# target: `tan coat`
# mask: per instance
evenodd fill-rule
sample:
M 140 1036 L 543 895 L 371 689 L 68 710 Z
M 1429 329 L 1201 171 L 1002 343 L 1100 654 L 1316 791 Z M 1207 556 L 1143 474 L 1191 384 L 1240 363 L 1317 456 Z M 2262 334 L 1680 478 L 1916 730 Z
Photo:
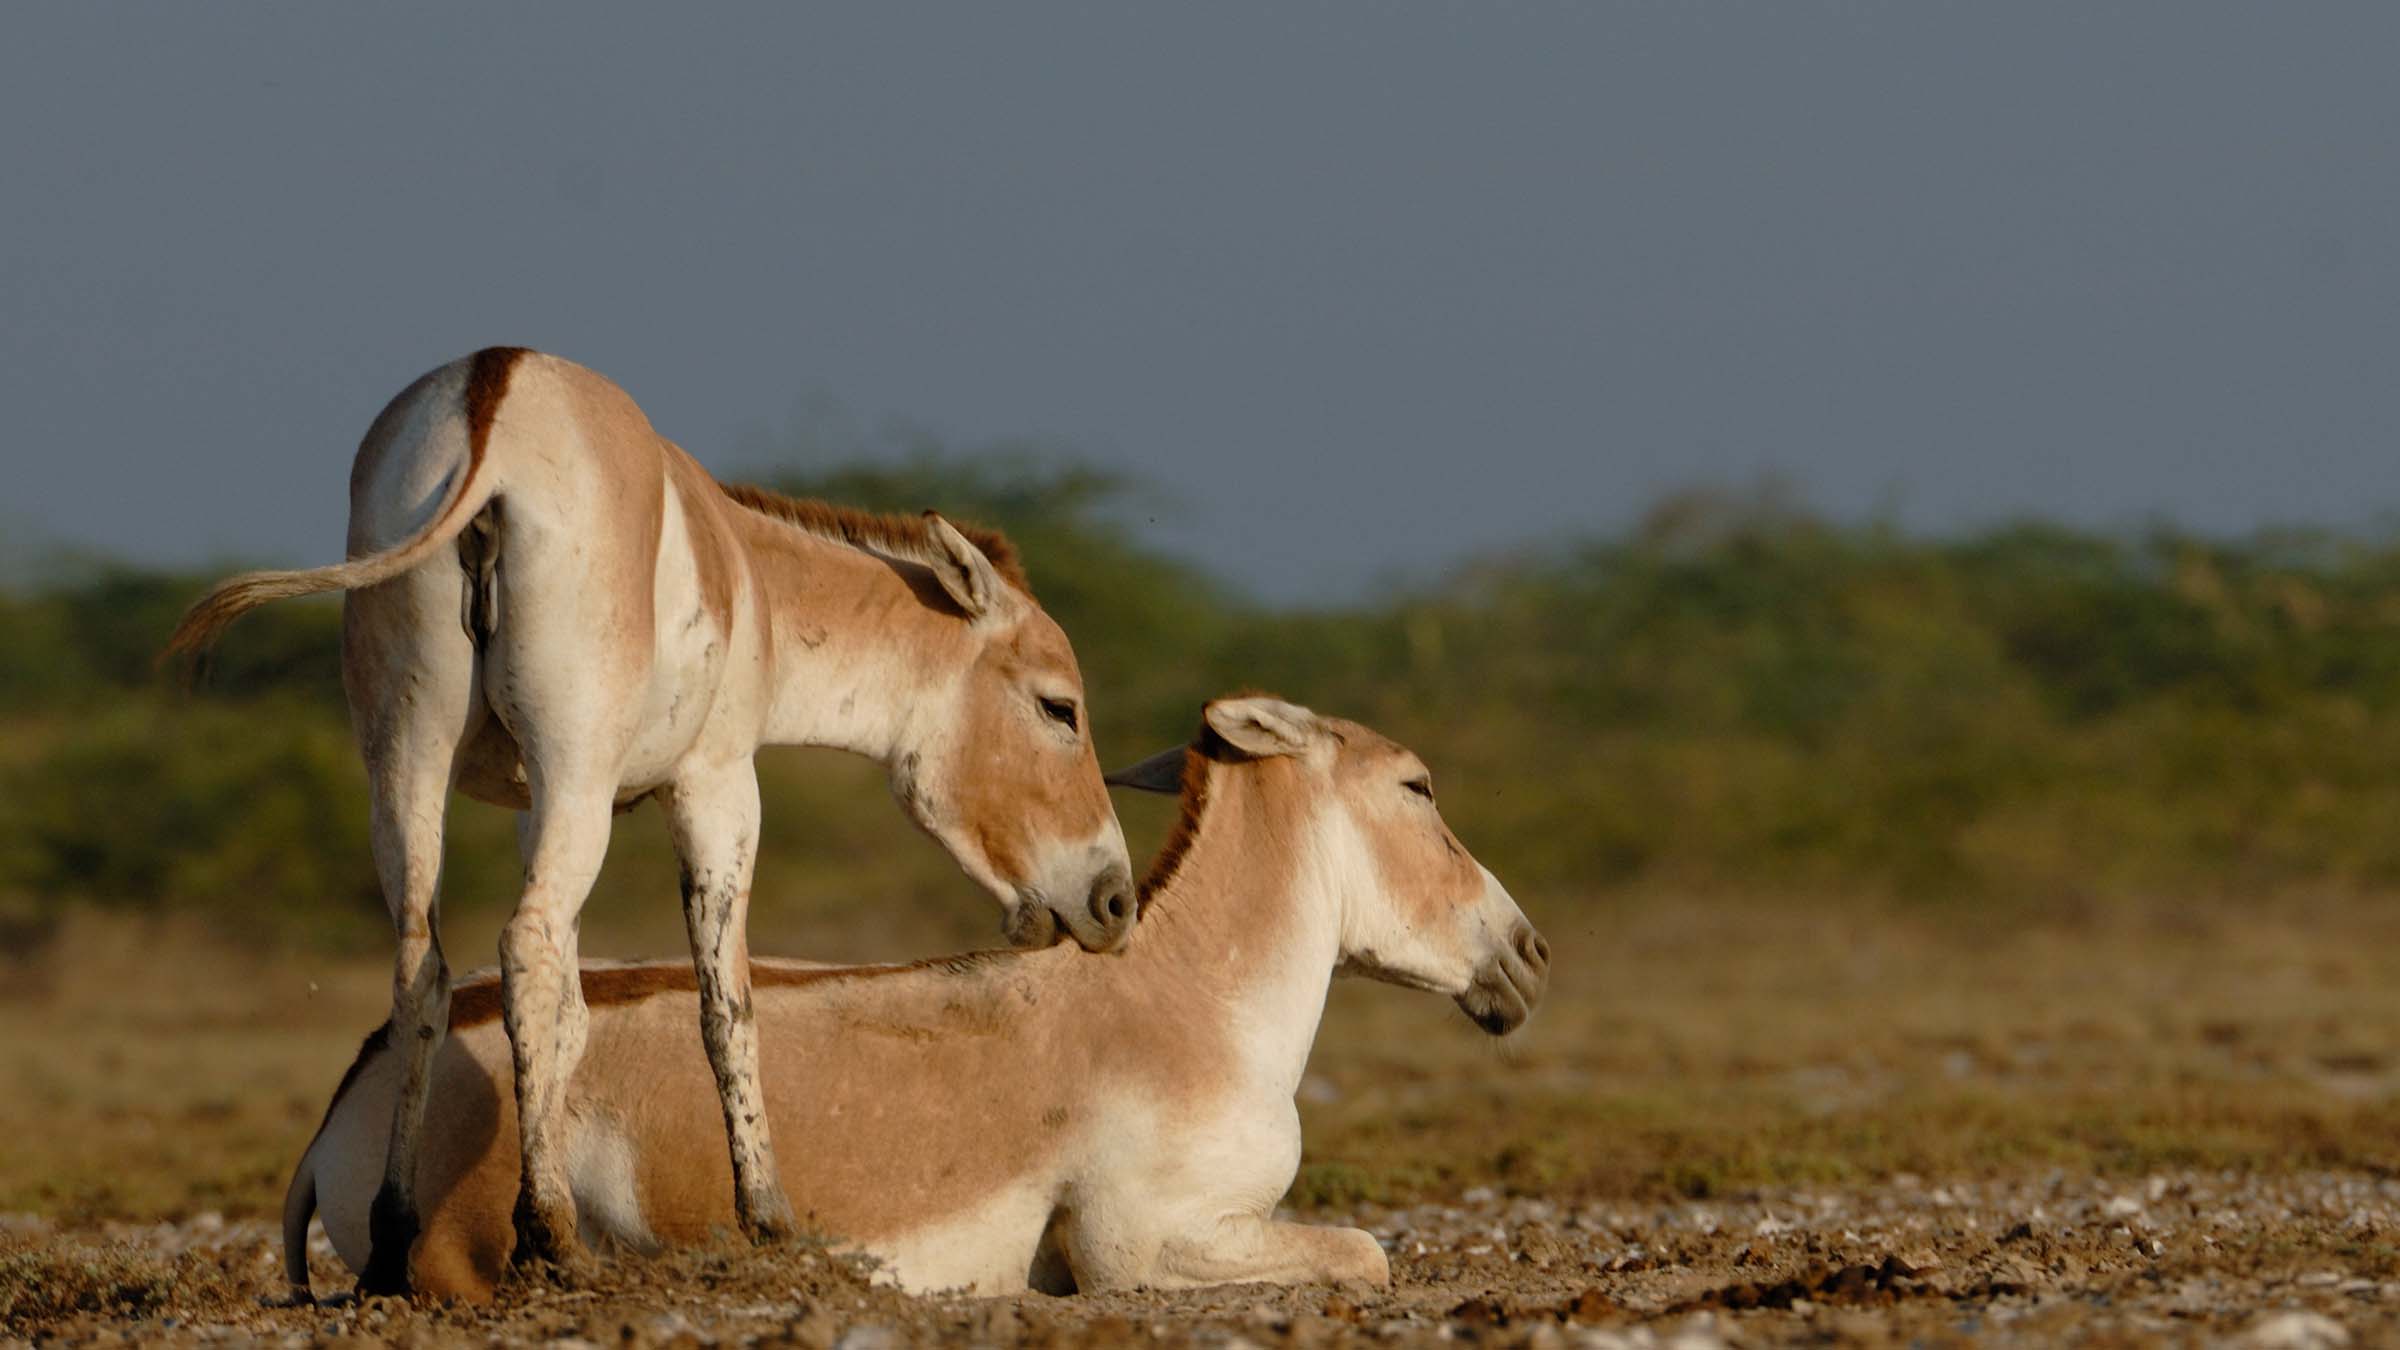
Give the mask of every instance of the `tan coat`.
M 1300 1159 L 1294 1097 L 1331 977 L 1339 966 L 1448 995 L 1495 1035 L 1523 1021 L 1546 979 L 1547 950 L 1504 890 L 1443 827 L 1416 757 L 1364 728 L 1261 697 L 1212 703 L 1201 742 L 1166 763 L 1181 772 L 1184 820 L 1145 884 L 1145 917 L 1121 955 L 1091 957 L 1065 946 L 886 967 L 838 968 L 760 960 L 754 974 L 769 1113 L 785 1150 L 781 1175 L 803 1224 L 859 1244 L 908 1288 L 985 1291 L 1385 1277 L 1384 1255 L 1367 1234 L 1271 1221 Z M 723 1154 L 710 1147 L 715 1101 L 692 1049 L 694 991 L 687 966 L 585 967 L 592 1045 L 568 1092 L 574 1194 L 586 1236 L 637 1249 L 693 1240 L 731 1221 Z M 428 1226 L 413 1261 L 420 1288 L 475 1299 L 488 1297 L 509 1253 L 514 1141 L 490 975 L 461 985 L 417 1179 Z M 296 1261 L 313 1203 L 344 1260 L 358 1266 L 393 1073 L 380 1034 L 371 1040 L 293 1179 L 286 1252 Z
M 451 1017 L 437 903 L 444 813 L 451 788 L 519 808 L 526 883 L 499 950 L 523 1174 L 518 1239 L 528 1255 L 580 1263 L 560 1108 L 588 1032 L 575 952 L 576 918 L 607 849 L 612 811 L 651 796 L 664 808 L 679 858 L 699 996 L 695 1019 L 717 1087 L 739 1220 L 753 1233 L 789 1227 L 760 1095 L 744 930 L 760 820 L 753 756 L 760 744 L 834 745 L 881 760 L 905 809 L 1002 903 L 1013 939 L 1044 944 L 1063 929 L 1097 950 L 1120 944 L 1134 916 L 1130 869 L 1090 744 L 1080 675 L 1065 636 L 1032 598 L 1006 540 L 941 520 L 882 517 L 717 484 L 608 379 L 554 356 L 496 347 L 429 373 L 396 397 L 371 426 L 352 466 L 349 562 L 309 571 L 254 573 L 225 582 L 192 608 L 169 650 L 197 652 L 245 610 L 281 596 L 344 590 L 344 686 L 372 787 L 372 845 L 396 932 L 393 1023 L 399 1070 L 368 1288 L 400 1291 L 417 1225 L 412 1180 L 434 1058 Z

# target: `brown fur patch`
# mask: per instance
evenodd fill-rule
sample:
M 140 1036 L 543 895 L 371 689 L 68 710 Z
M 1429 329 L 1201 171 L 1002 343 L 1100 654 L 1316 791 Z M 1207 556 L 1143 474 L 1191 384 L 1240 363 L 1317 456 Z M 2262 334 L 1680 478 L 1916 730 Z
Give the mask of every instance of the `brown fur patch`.
M 921 561 L 927 554 L 926 524 L 921 517 L 868 512 L 815 499 L 794 498 L 751 484 L 719 484 L 727 497 L 750 510 L 858 548 Z M 952 526 L 984 553 L 1002 579 L 1029 597 L 1033 594 L 1015 545 L 999 531 L 954 520 Z
M 489 347 L 476 352 L 471 358 L 462 400 L 469 430 L 470 474 L 483 460 L 491 427 L 508 387 L 511 374 L 520 359 L 533 353 L 522 347 Z

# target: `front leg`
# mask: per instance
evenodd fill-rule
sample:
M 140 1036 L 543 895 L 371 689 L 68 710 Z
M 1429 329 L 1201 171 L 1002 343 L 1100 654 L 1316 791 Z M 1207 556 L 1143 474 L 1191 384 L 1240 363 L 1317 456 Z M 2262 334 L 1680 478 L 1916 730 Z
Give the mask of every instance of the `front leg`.
M 731 1157 L 737 1217 L 745 1233 L 755 1241 L 792 1236 L 797 1226 L 776 1167 L 761 1079 L 746 928 L 761 813 L 753 763 L 744 759 L 687 772 L 660 794 L 680 860 L 683 901 L 700 998 L 702 1036 L 719 1093 Z
M 1390 1284 L 1389 1261 L 1374 1236 L 1357 1229 L 1299 1224 L 1237 1214 L 1222 1219 L 1212 1232 L 1190 1238 L 1168 1240 L 1160 1249 L 1156 1278 L 1145 1282 L 1167 1287 L 1252 1282 L 1283 1284 L 1360 1281 L 1380 1286 Z

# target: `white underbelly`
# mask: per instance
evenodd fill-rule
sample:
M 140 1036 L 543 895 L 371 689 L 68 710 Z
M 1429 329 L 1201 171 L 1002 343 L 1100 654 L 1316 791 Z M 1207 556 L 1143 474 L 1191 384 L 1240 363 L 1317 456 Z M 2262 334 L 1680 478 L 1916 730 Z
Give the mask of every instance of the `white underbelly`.
M 958 1289 L 985 1296 L 1025 1292 L 1029 1288 L 1028 1275 L 1056 1201 L 1046 1179 L 1040 1183 L 1028 1180 L 1005 1187 L 969 1210 L 865 1247 L 881 1264 L 875 1278 L 916 1294 Z

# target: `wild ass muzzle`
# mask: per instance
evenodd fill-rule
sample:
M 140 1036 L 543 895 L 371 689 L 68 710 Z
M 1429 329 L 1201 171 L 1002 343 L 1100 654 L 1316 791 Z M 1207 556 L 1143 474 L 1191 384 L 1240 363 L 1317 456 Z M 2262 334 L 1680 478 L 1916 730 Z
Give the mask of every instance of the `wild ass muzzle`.
M 1000 901 L 1011 941 L 1044 946 L 1064 932 L 1094 951 L 1120 947 L 1135 919 L 1130 867 L 1090 742 L 1081 677 L 1067 637 L 1034 599 L 1009 542 L 941 519 L 878 516 L 717 482 L 605 378 L 555 356 L 497 347 L 430 372 L 393 399 L 369 428 L 352 467 L 348 562 L 313 570 L 251 573 L 222 582 L 184 617 L 167 654 L 195 656 L 243 611 L 278 597 L 344 590 L 343 685 L 371 784 L 373 853 L 396 932 L 387 1151 L 361 1287 L 375 1293 L 405 1290 L 429 1076 L 451 1018 L 449 975 L 438 933 L 443 821 L 451 788 L 518 810 L 524 890 L 500 940 L 500 980 L 522 1169 L 514 1215 L 519 1255 L 582 1267 L 563 1096 L 589 1035 L 576 951 L 578 914 L 604 857 L 614 811 L 654 796 L 665 811 L 679 860 L 703 1043 L 726 1135 L 734 1213 L 754 1238 L 792 1229 L 762 1098 L 745 931 L 760 811 L 753 757 L 762 744 L 837 746 L 881 761 L 906 812 Z
M 1334 973 L 1347 971 L 1449 996 L 1486 1032 L 1505 1035 L 1528 1018 L 1546 983 L 1549 950 L 1499 882 L 1461 847 L 1436 810 L 1424 764 L 1375 732 L 1268 697 L 1212 702 L 1198 741 L 1110 780 L 1182 793 L 1182 820 L 1143 885 L 1146 914 L 1121 958 L 1093 959 L 1065 947 L 855 969 L 761 961 L 755 976 L 771 1114 L 785 1149 L 783 1174 L 802 1222 L 878 1257 L 882 1276 L 912 1290 L 1022 1291 L 1389 1278 L 1385 1255 L 1369 1233 L 1273 1220 L 1302 1152 L 1294 1098 Z M 586 967 L 593 1050 L 568 1086 L 570 1188 L 593 1241 L 638 1251 L 701 1239 L 728 1218 L 708 1087 L 689 1048 L 695 988 L 685 966 Z M 421 1288 L 473 1300 L 489 1297 L 509 1255 L 514 1135 L 507 1127 L 506 1044 L 493 1025 L 489 975 L 462 984 L 417 1179 L 428 1223 L 413 1273 Z M 287 1275 L 305 1297 L 307 1222 L 320 1207 L 335 1250 L 355 1268 L 369 1251 L 369 1193 L 383 1165 L 381 1123 L 402 1079 L 388 1028 L 370 1037 L 295 1173 L 284 1209 Z

